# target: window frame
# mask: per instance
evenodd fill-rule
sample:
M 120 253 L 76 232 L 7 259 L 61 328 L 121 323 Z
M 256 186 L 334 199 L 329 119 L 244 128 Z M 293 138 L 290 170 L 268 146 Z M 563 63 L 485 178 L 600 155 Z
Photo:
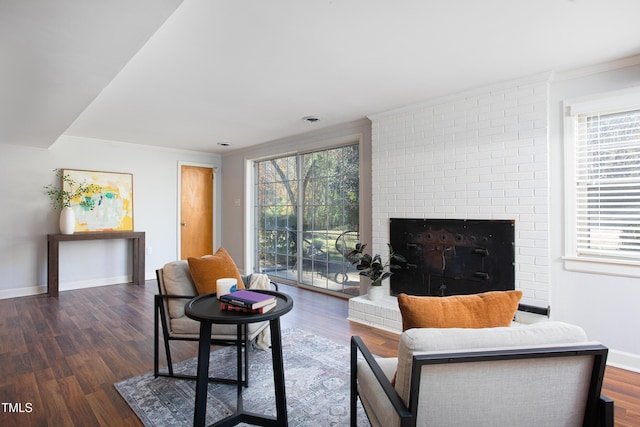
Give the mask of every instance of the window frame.
M 359 211 L 360 237 L 370 240 L 371 220 L 370 207 L 371 203 L 370 186 L 370 178 L 371 153 L 369 127 L 368 121 L 365 126 L 359 126 L 355 132 L 346 132 L 340 135 L 330 134 L 291 140 L 281 144 L 277 144 L 264 150 L 257 151 L 252 155 L 243 156 L 244 170 L 244 191 L 243 228 L 244 232 L 243 241 L 245 246 L 243 271 L 247 274 L 251 272 L 257 272 L 258 266 L 255 255 L 258 247 L 255 237 L 256 210 L 254 204 L 256 175 L 254 166 L 255 162 L 283 157 L 300 155 L 353 145 L 358 146 L 359 156 Z M 339 293 L 335 295 L 344 296 Z
M 577 241 L 577 202 L 576 179 L 576 144 L 575 125 L 579 115 L 595 113 L 605 113 L 617 111 L 640 109 L 640 87 L 594 95 L 563 101 L 564 131 L 564 203 L 565 231 L 564 236 L 565 244 L 563 260 L 565 269 L 573 271 L 620 276 L 635 277 L 640 277 L 640 254 L 637 260 L 626 258 L 586 256 L 578 254 Z

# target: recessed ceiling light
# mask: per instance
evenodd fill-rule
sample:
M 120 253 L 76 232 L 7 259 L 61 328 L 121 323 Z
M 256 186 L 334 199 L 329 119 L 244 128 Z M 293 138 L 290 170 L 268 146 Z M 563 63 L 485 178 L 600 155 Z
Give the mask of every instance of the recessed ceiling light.
M 216 144 L 224 147 L 227 147 L 231 145 L 231 143 L 227 142 L 219 142 Z
M 319 117 L 315 116 L 306 116 L 301 119 L 304 121 L 310 123 L 315 123 L 319 121 L 320 119 Z

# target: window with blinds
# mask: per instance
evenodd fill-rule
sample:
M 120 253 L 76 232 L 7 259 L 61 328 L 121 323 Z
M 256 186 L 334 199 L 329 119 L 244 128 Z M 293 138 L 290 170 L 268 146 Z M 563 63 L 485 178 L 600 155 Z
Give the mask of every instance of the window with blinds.
M 616 111 L 578 114 L 573 117 L 575 194 L 574 203 L 575 224 L 574 235 L 575 255 L 587 257 L 640 260 L 640 105 L 636 108 Z

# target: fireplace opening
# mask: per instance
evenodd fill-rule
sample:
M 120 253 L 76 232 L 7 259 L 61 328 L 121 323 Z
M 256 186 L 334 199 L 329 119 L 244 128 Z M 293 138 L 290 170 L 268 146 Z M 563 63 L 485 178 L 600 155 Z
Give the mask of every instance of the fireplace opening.
M 444 296 L 470 294 L 492 291 L 515 289 L 515 247 L 514 232 L 515 220 L 468 220 L 446 219 L 403 219 L 391 218 L 390 223 L 390 243 L 395 251 L 405 257 L 407 261 L 402 269 L 395 270 L 390 279 L 391 295 L 397 295 L 401 293 L 426 296 Z

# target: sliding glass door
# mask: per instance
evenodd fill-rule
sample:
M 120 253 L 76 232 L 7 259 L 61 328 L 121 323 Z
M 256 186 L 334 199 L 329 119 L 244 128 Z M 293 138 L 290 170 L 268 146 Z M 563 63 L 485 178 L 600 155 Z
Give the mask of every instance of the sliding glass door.
M 358 240 L 359 198 L 359 155 L 358 144 L 325 150 L 259 161 L 255 162 L 256 174 L 256 238 L 258 245 L 257 263 L 260 271 L 303 284 L 333 291 L 357 294 L 359 282 L 358 274 L 345 256 L 353 249 Z

